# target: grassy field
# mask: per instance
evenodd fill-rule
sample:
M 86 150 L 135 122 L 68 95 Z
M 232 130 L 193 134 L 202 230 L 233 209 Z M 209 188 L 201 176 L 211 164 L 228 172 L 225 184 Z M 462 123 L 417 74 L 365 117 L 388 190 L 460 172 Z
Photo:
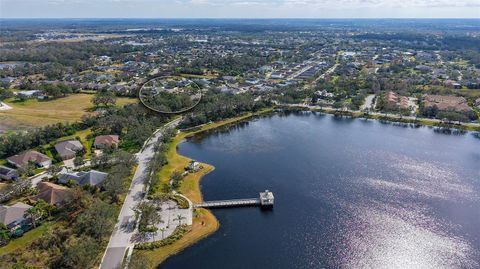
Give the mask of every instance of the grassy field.
M 90 113 L 89 110 L 92 106 L 91 99 L 95 96 L 90 94 L 72 94 L 72 95 L 54 100 L 48 101 L 40 101 L 36 99 L 32 99 L 22 102 L 17 102 L 12 100 L 5 102 L 14 109 L 0 111 L 0 130 L 14 130 L 43 126 L 60 122 L 74 122 L 80 120 L 83 115 Z M 121 106 L 130 103 L 137 102 L 137 98 L 117 98 L 117 105 Z
M 218 229 L 219 224 L 215 217 L 209 210 L 203 209 L 196 209 L 194 212 L 193 224 L 189 232 L 183 237 L 171 245 L 152 250 L 148 250 L 136 251 L 136 253 L 141 253 L 148 257 L 155 267 L 170 256 L 175 254 L 185 248 L 206 237 Z M 164 185 L 168 183 L 169 179 L 173 172 L 178 171 L 184 171 L 184 168 L 190 163 L 191 159 L 177 153 L 177 146 L 186 138 L 202 132 L 247 119 L 257 115 L 271 112 L 273 109 L 268 109 L 255 113 L 250 113 L 237 117 L 204 125 L 200 128 L 191 131 L 181 132 L 176 136 L 170 144 L 169 149 L 166 154 L 169 163 L 159 172 L 160 184 Z M 194 203 L 198 203 L 203 200 L 200 188 L 200 182 L 203 176 L 212 171 L 214 167 L 206 163 L 202 163 L 203 169 L 195 173 L 190 173 L 184 178 L 178 191 L 187 197 Z M 160 187 L 159 190 L 164 189 Z

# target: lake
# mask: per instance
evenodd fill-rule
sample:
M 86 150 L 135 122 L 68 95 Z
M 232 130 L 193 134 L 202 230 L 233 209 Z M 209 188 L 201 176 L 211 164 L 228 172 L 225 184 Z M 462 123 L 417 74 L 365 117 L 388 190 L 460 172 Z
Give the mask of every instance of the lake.
M 205 200 L 258 197 L 258 192 L 268 189 L 275 193 L 275 205 L 273 211 L 265 211 L 255 207 L 220 209 L 213 210 L 221 225 L 217 232 L 177 255 L 168 259 L 159 267 L 169 269 L 208 268 L 455 268 L 480 268 L 480 140 L 471 133 L 445 134 L 428 127 L 413 128 L 361 119 L 339 118 L 329 115 L 305 112 L 290 114 L 277 114 L 242 123 L 191 139 L 179 146 L 179 153 L 213 165 L 217 168 L 202 179 L 202 190 Z

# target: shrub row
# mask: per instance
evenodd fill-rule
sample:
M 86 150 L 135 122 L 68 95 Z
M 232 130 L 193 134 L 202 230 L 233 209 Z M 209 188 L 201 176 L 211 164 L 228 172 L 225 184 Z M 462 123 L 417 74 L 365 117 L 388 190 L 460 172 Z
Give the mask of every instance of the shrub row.
M 172 244 L 183 237 L 185 233 L 189 232 L 189 226 L 184 224 L 185 225 L 179 225 L 172 234 L 168 237 L 164 239 L 159 241 L 142 243 L 135 245 L 135 249 L 144 250 L 151 250 Z

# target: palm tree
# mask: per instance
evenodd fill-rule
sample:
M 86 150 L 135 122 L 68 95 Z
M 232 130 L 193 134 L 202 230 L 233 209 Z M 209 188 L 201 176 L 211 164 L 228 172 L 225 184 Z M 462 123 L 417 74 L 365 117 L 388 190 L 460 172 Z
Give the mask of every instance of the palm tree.
M 181 220 L 185 219 L 185 217 L 179 214 L 178 214 L 176 218 L 173 220 L 178 220 L 179 224 L 180 226 L 181 224 Z
M 162 241 L 164 238 L 164 232 L 167 230 L 165 227 L 158 229 L 161 231 L 162 235 Z

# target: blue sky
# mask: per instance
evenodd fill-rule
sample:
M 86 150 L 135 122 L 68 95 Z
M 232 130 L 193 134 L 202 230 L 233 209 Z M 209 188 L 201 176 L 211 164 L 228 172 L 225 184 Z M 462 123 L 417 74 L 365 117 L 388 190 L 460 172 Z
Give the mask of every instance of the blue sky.
M 7 18 L 480 18 L 480 0 L 342 0 L 0 0 L 0 18 Z

